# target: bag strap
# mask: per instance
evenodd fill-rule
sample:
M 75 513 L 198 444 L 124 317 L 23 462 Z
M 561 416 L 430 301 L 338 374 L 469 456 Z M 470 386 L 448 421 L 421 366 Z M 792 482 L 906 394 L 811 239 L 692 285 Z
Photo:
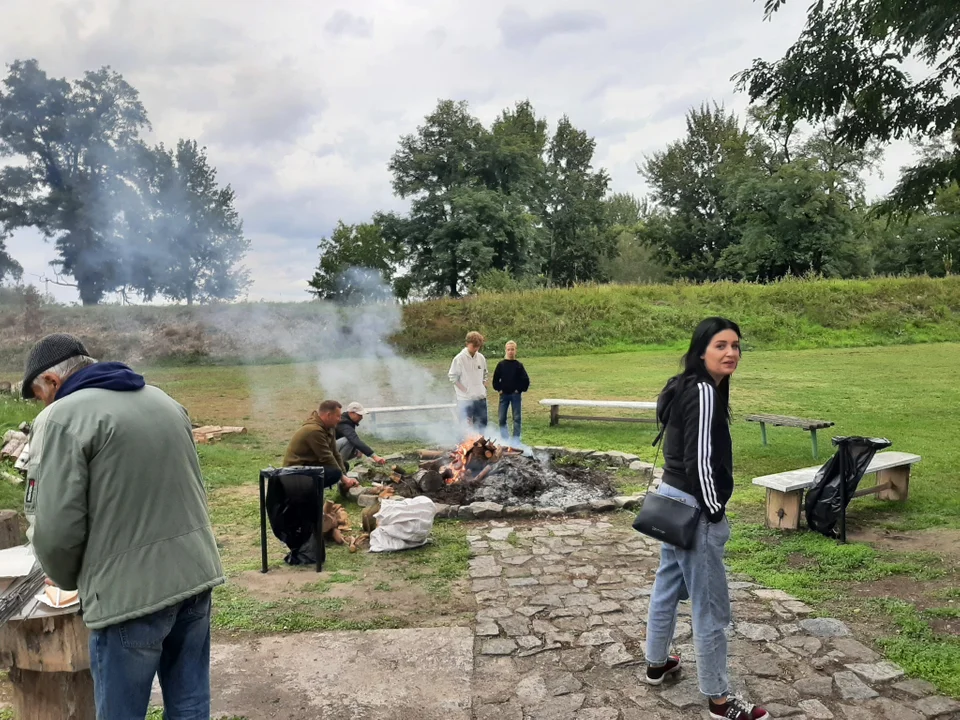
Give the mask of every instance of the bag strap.
M 659 457 L 661 447 L 666 428 L 666 423 L 660 429 L 652 444 L 652 445 L 656 447 L 656 451 L 650 476 L 647 487 L 647 491 L 649 492 L 651 486 L 654 478 L 654 473 Z

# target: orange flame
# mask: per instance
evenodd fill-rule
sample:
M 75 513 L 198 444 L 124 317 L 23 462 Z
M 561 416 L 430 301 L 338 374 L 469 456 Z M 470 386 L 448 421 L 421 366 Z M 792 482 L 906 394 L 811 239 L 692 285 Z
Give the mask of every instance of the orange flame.
M 459 444 L 450 454 L 451 458 L 451 462 L 446 466 L 452 473 L 451 477 L 446 480 L 447 485 L 460 482 L 467 475 L 467 455 L 476 442 L 481 436 L 478 434 L 468 438 Z

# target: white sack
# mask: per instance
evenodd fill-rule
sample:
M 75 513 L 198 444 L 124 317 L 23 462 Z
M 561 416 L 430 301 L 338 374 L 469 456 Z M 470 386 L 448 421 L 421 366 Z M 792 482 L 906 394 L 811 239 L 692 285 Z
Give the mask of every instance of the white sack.
M 419 496 L 414 498 L 404 499 L 387 499 L 382 501 L 380 511 L 374 516 L 378 521 L 378 527 L 370 534 L 370 552 L 386 552 L 402 550 L 418 547 L 426 543 L 430 534 L 437 509 L 432 500 L 424 496 Z

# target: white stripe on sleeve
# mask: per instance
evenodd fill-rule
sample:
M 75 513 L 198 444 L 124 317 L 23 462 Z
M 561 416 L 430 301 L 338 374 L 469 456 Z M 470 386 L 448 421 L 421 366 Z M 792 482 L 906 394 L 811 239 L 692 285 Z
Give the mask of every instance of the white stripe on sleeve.
M 712 472 L 712 452 L 711 435 L 714 406 L 714 390 L 707 382 L 702 382 L 698 384 L 699 394 L 699 417 L 697 453 L 700 484 L 704 500 L 711 512 L 719 512 L 722 508 L 717 498 L 714 480 Z

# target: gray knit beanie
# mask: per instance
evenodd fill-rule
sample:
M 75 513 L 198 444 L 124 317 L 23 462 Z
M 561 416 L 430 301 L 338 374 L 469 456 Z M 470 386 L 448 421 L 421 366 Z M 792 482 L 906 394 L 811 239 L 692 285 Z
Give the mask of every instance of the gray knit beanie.
M 61 333 L 57 333 L 46 336 L 37 342 L 30 351 L 26 359 L 22 393 L 23 399 L 31 399 L 35 397 L 32 386 L 38 376 L 52 367 L 70 358 L 80 356 L 87 356 L 88 352 L 80 340 L 72 335 Z

